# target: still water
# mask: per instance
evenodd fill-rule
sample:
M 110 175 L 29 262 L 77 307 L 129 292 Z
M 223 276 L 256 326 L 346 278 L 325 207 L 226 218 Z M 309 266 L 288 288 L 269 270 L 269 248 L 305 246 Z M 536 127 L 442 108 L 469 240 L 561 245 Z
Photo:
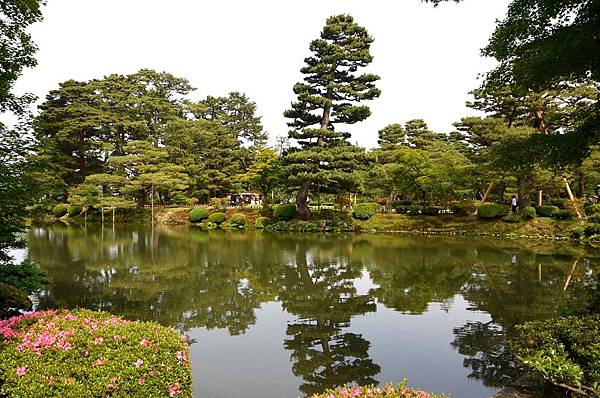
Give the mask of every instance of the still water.
M 301 397 L 349 383 L 381 385 L 407 378 L 412 386 L 465 398 L 489 397 L 519 374 L 506 343 L 517 323 L 545 318 L 582 304 L 586 283 L 597 275 L 600 254 L 563 244 L 488 240 L 432 238 L 379 234 L 321 234 L 303 235 L 248 232 L 199 231 L 189 227 L 107 226 L 59 226 L 33 226 L 28 233 L 29 247 L 26 256 L 47 271 L 53 282 L 35 298 L 39 309 L 82 307 L 108 311 L 131 319 L 152 320 L 184 330 L 192 340 L 191 352 L 195 396 L 205 398 L 290 398 Z

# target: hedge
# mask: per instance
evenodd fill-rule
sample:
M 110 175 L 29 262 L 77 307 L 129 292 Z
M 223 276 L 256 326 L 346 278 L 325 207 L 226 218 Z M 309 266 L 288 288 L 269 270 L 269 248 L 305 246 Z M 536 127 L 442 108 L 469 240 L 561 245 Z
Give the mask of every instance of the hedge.
M 533 207 L 525 207 L 523 210 L 523 218 L 528 219 L 532 219 L 536 217 L 537 215 L 536 209 Z
M 567 219 L 571 219 L 575 217 L 574 213 L 572 211 L 564 209 L 560 209 L 551 216 L 554 218 L 559 219 L 563 219 L 563 220 Z
M 239 214 L 234 214 L 229 221 L 230 225 L 235 228 L 244 228 L 247 222 L 247 221 L 246 217 L 242 214 L 237 213 Z
M 62 217 L 67 214 L 68 209 L 68 205 L 66 204 L 57 204 L 52 210 L 53 215 L 56 217 Z
M 600 395 L 600 342 L 600 314 L 579 317 L 573 316 L 542 321 L 530 322 L 516 327 L 516 337 L 511 343 L 511 347 L 530 375 L 545 382 L 555 384 L 563 384 L 579 390 L 583 386 L 591 387 L 596 386 L 596 393 L 590 396 L 596 396 Z
M 322 394 L 313 395 L 311 398 L 387 398 L 443 398 L 445 395 L 436 395 L 420 390 L 413 389 L 407 386 L 406 381 L 403 381 L 402 383 L 396 386 L 390 384 L 384 387 L 366 386 L 347 386 L 338 388 L 333 390 L 329 390 Z
M 535 207 L 537 215 L 541 217 L 551 217 L 555 214 L 560 210 L 557 206 L 547 205 L 542 205 L 544 206 L 539 206 Z
M 209 212 L 207 208 L 203 207 L 198 207 L 193 209 L 192 209 L 189 214 L 189 220 L 194 223 L 201 222 L 205 220 L 209 217 Z
M 292 220 L 297 217 L 298 213 L 297 209 L 295 204 L 291 204 L 282 204 L 276 207 L 273 212 L 273 218 L 279 221 L 288 221 Z
M 353 206 L 352 211 L 352 217 L 359 220 L 367 220 L 371 218 L 375 214 L 376 210 L 376 204 L 372 203 L 358 203 Z
M 487 219 L 499 218 L 507 216 L 509 212 L 509 207 L 505 205 L 490 203 L 486 203 L 478 207 L 477 212 L 477 217 Z
M 226 218 L 226 214 L 224 213 L 219 212 L 217 213 L 213 213 L 208 216 L 208 221 L 211 223 L 217 224 L 217 225 L 222 223 L 224 222 Z
M 475 205 L 473 201 L 463 201 L 461 202 L 453 202 L 450 207 L 451 212 L 456 216 L 466 216 L 473 213 L 477 210 L 477 206 Z
M 132 322 L 106 313 L 87 310 L 36 312 L 11 318 L 0 322 L 0 371 L 3 381 L 0 391 L 0 395 L 12 397 L 50 398 L 55 397 L 103 397 L 110 396 L 133 397 L 192 397 L 190 363 L 187 339 L 182 337 L 175 329 L 167 328 L 151 322 Z

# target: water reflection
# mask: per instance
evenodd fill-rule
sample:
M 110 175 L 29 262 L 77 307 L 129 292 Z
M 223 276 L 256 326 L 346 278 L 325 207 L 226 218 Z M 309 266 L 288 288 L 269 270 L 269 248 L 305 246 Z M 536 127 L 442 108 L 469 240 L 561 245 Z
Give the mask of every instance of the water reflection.
M 490 396 L 485 387 L 500 387 L 511 381 L 519 372 L 505 343 L 518 323 L 580 308 L 588 301 L 586 286 L 596 281 L 598 270 L 598 253 L 555 243 L 524 248 L 517 242 L 460 240 L 383 235 L 273 235 L 266 233 L 205 232 L 187 228 L 72 226 L 57 225 L 31 228 L 28 259 L 40 263 L 49 273 L 54 282 L 38 295 L 40 308 L 81 307 L 106 310 L 133 319 L 152 320 L 186 330 L 202 328 L 224 330 L 231 336 L 245 336 L 257 322 L 257 312 L 268 303 L 278 303 L 286 315 L 285 337 L 272 342 L 288 352 L 290 371 L 300 380 L 294 388 L 306 395 L 349 383 L 370 384 L 393 381 L 381 379 L 381 361 L 372 355 L 372 347 L 380 342 L 369 338 L 369 331 L 383 334 L 390 325 L 378 324 L 383 307 L 396 312 L 396 323 L 408 316 L 417 320 L 431 313 L 432 304 L 449 313 L 458 295 L 468 302 L 468 308 L 459 312 L 459 326 L 447 326 L 452 338 L 447 344 L 454 349 L 466 371 L 465 376 L 481 382 L 480 388 L 468 396 Z M 441 386 L 445 391 L 464 397 L 468 387 L 466 377 L 462 385 Z M 366 317 L 374 320 L 367 332 L 355 330 L 352 320 Z M 489 319 L 483 322 L 477 314 L 484 314 Z M 421 339 L 417 325 L 414 339 Z M 412 341 L 399 341 L 398 344 L 411 345 Z

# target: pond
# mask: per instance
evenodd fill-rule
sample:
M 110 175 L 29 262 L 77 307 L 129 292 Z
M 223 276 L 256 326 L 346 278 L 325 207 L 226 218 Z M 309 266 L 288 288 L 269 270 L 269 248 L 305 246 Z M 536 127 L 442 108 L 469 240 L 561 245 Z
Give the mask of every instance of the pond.
M 33 226 L 28 233 L 29 247 L 24 257 L 41 265 L 53 282 L 34 298 L 38 309 L 82 307 L 108 311 L 131 319 L 152 320 L 186 331 L 193 343 L 191 349 L 195 396 L 206 398 L 289 398 L 300 397 L 349 383 L 382 385 L 407 378 L 412 386 L 457 397 L 489 397 L 519 374 L 506 343 L 516 324 L 529 320 L 542 319 L 582 305 L 586 283 L 597 275 L 599 254 L 566 244 L 449 238 L 383 234 L 321 234 L 303 235 L 250 232 L 201 231 L 189 227 L 109 226 Z

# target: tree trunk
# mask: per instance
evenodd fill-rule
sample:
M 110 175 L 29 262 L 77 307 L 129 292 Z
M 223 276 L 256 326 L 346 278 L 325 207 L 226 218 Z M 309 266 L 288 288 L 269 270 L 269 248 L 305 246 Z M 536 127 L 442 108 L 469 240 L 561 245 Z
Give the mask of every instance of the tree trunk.
M 578 190 L 578 198 L 585 198 L 585 172 L 581 170 L 579 173 Z
M 568 182 L 566 178 L 563 178 L 563 180 L 565 184 L 566 191 L 570 201 L 573 201 L 574 199 L 574 195 L 573 197 L 572 191 Z
M 114 227 L 115 221 L 115 209 L 113 206 L 112 213 L 112 223 Z
M 520 213 L 525 207 L 529 207 L 531 205 L 530 198 L 530 191 L 531 190 L 527 189 L 528 178 L 524 178 L 519 181 L 518 188 L 518 202 L 517 202 L 519 209 Z
M 310 217 L 310 209 L 308 203 L 308 193 L 311 185 L 310 181 L 304 181 L 296 196 L 296 203 L 298 210 L 300 219 L 304 220 L 308 220 Z
M 152 183 L 151 188 L 151 221 L 153 225 L 154 223 L 154 188 Z
M 491 193 L 495 185 L 495 181 L 493 179 L 488 186 L 483 197 L 481 201 L 481 203 L 484 203 L 487 199 L 488 197 Z
M 537 195 L 537 206 L 542 206 L 543 198 L 543 192 L 542 190 L 538 190 Z
M 104 216 L 104 207 L 101 207 L 101 221 L 103 225 L 105 221 Z

